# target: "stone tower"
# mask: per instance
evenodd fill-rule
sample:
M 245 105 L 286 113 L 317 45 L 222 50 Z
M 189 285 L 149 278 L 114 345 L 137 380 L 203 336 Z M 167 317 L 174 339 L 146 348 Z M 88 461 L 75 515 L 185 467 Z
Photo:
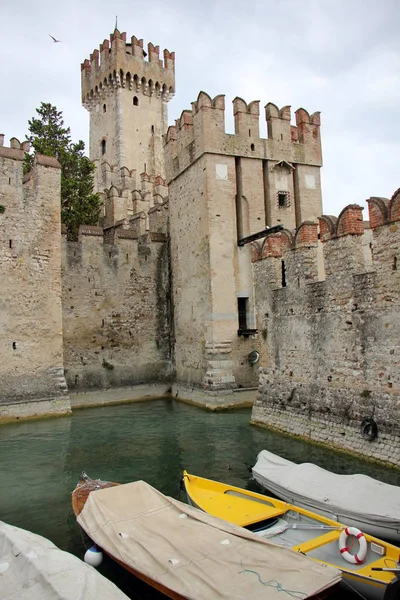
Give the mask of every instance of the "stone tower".
M 143 41 L 133 36 L 130 43 L 126 43 L 126 33 L 120 33 L 116 28 L 114 33 L 99 46 L 81 65 L 82 103 L 90 113 L 90 159 L 101 164 L 105 162 L 114 170 L 128 169 L 130 173 L 135 170 L 135 178 L 144 172 L 151 178 L 158 176 L 165 178 L 165 171 L 163 157 L 162 137 L 166 132 L 168 123 L 167 112 L 167 102 L 173 96 L 175 88 L 175 78 L 174 71 L 175 55 L 164 49 L 164 60 L 159 59 L 159 47 L 149 43 L 147 54 L 143 48 Z
M 272 103 L 267 104 L 265 111 L 268 139 L 259 136 L 259 101 L 248 103 L 238 97 L 233 100 L 235 135 L 225 133 L 225 102 L 223 94 L 212 98 L 201 91 L 195 103 L 169 128 L 165 139 L 173 284 L 175 353 L 177 383 L 183 386 L 200 386 L 211 391 L 258 385 L 258 365 L 250 363 L 249 354 L 261 349 L 260 338 L 263 328 L 262 316 L 256 312 L 252 266 L 252 240 L 267 238 L 267 228 L 282 227 L 290 233 L 304 221 L 316 223 L 322 212 L 320 169 L 322 162 L 319 112 L 310 114 L 302 108 L 296 111 L 296 125 L 290 125 L 291 113 L 289 105 L 280 109 Z M 281 278 L 285 278 L 285 265 L 283 260 Z

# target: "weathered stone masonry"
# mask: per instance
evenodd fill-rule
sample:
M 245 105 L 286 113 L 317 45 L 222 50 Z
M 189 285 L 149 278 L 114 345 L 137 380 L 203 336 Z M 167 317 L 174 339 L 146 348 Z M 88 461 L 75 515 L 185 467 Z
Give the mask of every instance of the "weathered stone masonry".
M 155 232 L 139 235 L 130 229 L 112 228 L 105 237 L 101 227 L 81 227 L 79 241 L 75 243 L 63 241 L 63 318 L 65 367 L 68 386 L 71 391 L 128 386 L 147 382 L 166 381 L 171 375 L 170 336 L 171 331 L 170 320 L 169 259 L 165 234 Z
M 338 219 L 323 216 L 319 220 L 319 237 L 317 223 L 304 223 L 294 237 L 289 231 L 270 238 L 262 248 L 254 243 L 253 254 L 257 304 L 264 349 L 264 361 L 260 371 L 259 393 L 252 412 L 252 422 L 265 424 L 319 442 L 325 443 L 400 466 L 400 272 L 398 265 L 400 250 L 400 194 L 396 193 L 392 199 L 371 198 L 368 202 L 372 232 L 370 256 L 366 256 L 363 240 L 365 224 L 362 220 L 362 208 L 355 205 L 346 207 Z M 377 439 L 370 441 L 360 436 L 360 424 L 367 417 L 373 417 L 378 427 Z M 318 252 L 322 242 L 326 281 L 318 281 Z M 283 269 L 285 284 L 282 288 Z
M 64 374 L 61 290 L 60 164 L 53 158 L 37 155 L 34 170 L 23 179 L 23 160 L 27 145 L 26 141 L 21 145 L 16 138 L 11 139 L 10 148 L 3 146 L 4 136 L 0 136 L 0 203 L 4 208 L 4 213 L 0 214 L 0 403 L 1 420 L 27 416 L 58 415 L 70 412 L 70 406 Z

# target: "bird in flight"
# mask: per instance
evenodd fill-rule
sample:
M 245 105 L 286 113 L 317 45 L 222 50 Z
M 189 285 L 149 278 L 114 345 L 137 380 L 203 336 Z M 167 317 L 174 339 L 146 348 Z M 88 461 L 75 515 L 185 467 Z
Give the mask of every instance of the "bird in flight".
M 59 40 L 54 37 L 50 34 L 48 35 L 52 38 L 53 42 L 58 43 L 62 41 L 60 40 Z

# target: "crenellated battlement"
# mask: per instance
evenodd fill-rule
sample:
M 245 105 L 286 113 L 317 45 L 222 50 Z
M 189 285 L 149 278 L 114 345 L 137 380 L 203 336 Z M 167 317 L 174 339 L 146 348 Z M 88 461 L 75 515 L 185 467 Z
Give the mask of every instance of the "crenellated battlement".
M 166 102 L 174 95 L 175 87 L 175 53 L 164 49 L 163 60 L 160 60 L 160 47 L 148 42 L 147 53 L 143 50 L 143 40 L 132 36 L 130 42 L 126 41 L 126 32 L 122 33 L 116 28 L 109 40 L 105 39 L 99 47 L 92 52 L 89 59 L 85 59 L 81 66 L 82 104 L 89 109 L 93 105 L 113 94 L 116 88 L 125 88 L 149 96 L 153 96 Z
M 192 108 L 183 111 L 173 126 L 169 127 L 164 139 L 168 164 L 168 178 L 173 177 L 201 155 L 207 152 L 263 159 L 286 161 L 289 165 L 293 162 L 318 166 L 322 164 L 320 132 L 320 113 L 316 112 L 310 115 L 305 109 L 299 108 L 295 113 L 296 125 L 290 125 L 291 116 L 290 105 L 281 109 L 269 102 L 265 107 L 268 138 L 260 138 L 259 130 L 260 102 L 255 100 L 249 103 L 237 96 L 232 102 L 235 130 L 234 135 L 225 133 L 225 96 L 219 95 L 213 99 L 202 90 L 196 101 L 192 103 Z
M 376 197 L 372 197 L 367 200 L 369 212 L 370 225 L 373 230 L 383 225 L 398 221 L 400 220 L 400 187 L 392 196 L 390 200 L 386 198 Z
M 282 257 L 285 250 L 295 250 L 305 246 L 309 247 L 318 245 L 319 239 L 322 243 L 332 240 L 347 236 L 362 236 L 365 231 L 365 226 L 369 223 L 362 220 L 362 215 L 363 207 L 353 204 L 344 208 L 338 217 L 327 215 L 323 215 L 318 219 L 318 223 L 308 221 L 304 222 L 296 229 L 292 231 L 285 229 L 277 233 L 269 235 L 262 242 L 252 242 L 252 258 L 253 262 L 266 258 L 275 257 Z
M 168 210 L 161 211 L 167 216 L 163 220 L 151 218 L 149 214 L 154 207 L 165 204 L 168 196 L 168 187 L 164 179 L 159 174 L 155 177 L 145 172 L 138 177 L 135 169 L 130 170 L 126 167 L 121 168 L 116 165 L 111 165 L 106 161 L 94 161 L 96 166 L 95 191 L 103 198 L 103 220 L 104 226 L 109 227 L 125 219 L 131 219 L 138 213 L 146 214 L 144 231 L 158 231 L 160 227 L 165 230 Z
M 7 158 L 11 158 L 15 160 L 23 160 L 26 152 L 29 152 L 30 148 L 30 144 L 29 141 L 25 141 L 21 142 L 15 137 L 11 138 L 9 143 L 9 147 L 4 146 L 4 134 L 0 134 L 0 156 Z
M 337 217 L 330 215 L 322 215 L 317 222 L 304 222 L 294 232 L 286 229 L 268 236 L 263 241 L 251 242 L 251 259 L 254 264 L 264 260 L 276 262 L 276 268 L 285 261 L 285 270 L 288 275 L 285 285 L 290 287 L 299 285 L 300 280 L 310 280 L 309 273 L 314 272 L 311 281 L 317 282 L 325 278 L 334 280 L 338 277 L 372 271 L 379 269 L 381 273 L 386 272 L 390 274 L 397 269 L 398 254 L 400 246 L 400 230 L 393 224 L 400 221 L 400 190 L 396 190 L 391 199 L 376 197 L 368 199 L 369 216 L 370 222 L 362 220 L 363 207 L 353 204 L 346 206 Z M 306 252 L 307 258 L 306 262 L 303 261 Z M 293 277 L 296 265 L 296 278 Z M 321 273 L 325 274 L 322 278 Z

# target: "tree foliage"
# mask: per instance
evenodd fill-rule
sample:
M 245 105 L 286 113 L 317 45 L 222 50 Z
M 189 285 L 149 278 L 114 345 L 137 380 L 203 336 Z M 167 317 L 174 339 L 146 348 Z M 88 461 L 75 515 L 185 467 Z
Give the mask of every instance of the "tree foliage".
M 71 141 L 70 128 L 65 128 L 62 113 L 55 106 L 42 102 L 40 108 L 36 109 L 38 117 L 28 121 L 30 135 L 26 136 L 33 150 L 32 154 L 25 154 L 24 173 L 32 169 L 35 153 L 56 157 L 61 165 L 61 220 L 66 225 L 68 239 L 77 239 L 79 226 L 83 224 L 90 225 L 98 224 L 101 201 L 99 195 L 93 193 L 94 172 L 95 166 L 84 154 L 85 145 L 81 140 L 76 143 Z

